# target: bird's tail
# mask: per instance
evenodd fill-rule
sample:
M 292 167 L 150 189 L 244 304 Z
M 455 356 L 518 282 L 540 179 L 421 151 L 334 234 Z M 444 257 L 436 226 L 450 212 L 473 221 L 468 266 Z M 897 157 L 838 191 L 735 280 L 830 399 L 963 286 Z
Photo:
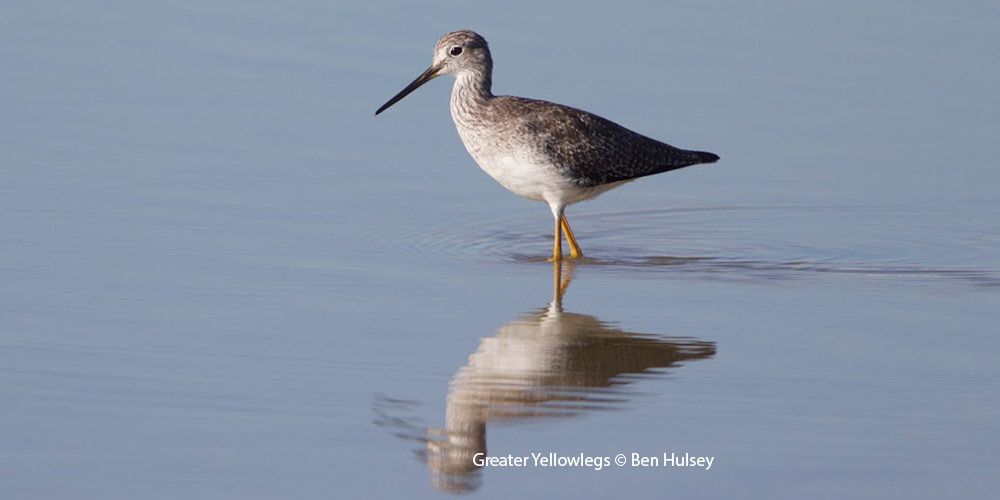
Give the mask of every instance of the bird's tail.
M 720 157 L 714 153 L 701 151 L 689 151 L 693 154 L 697 156 L 701 163 L 714 163 L 718 161 Z

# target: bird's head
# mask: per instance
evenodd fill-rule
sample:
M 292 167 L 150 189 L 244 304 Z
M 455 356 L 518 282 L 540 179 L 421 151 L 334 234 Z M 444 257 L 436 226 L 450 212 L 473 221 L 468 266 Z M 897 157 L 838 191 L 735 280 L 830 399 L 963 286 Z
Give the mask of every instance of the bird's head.
M 388 108 L 424 84 L 440 75 L 459 75 L 466 72 L 485 72 L 486 76 L 490 75 L 493 63 L 487 42 L 481 35 L 469 30 L 460 30 L 448 33 L 441 37 L 436 43 L 431 65 L 411 83 L 377 110 L 376 115 Z

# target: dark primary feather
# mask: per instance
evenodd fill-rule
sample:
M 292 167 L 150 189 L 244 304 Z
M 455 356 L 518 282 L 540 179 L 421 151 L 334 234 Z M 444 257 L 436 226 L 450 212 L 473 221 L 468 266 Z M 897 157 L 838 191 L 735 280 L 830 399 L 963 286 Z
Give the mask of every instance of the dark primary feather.
M 683 150 L 639 134 L 597 115 L 573 108 L 545 101 L 509 96 L 499 96 L 491 104 L 500 108 L 500 114 L 513 122 L 506 125 L 517 132 L 537 136 L 538 152 L 552 159 L 557 166 L 582 186 L 592 186 L 633 179 L 703 163 L 711 163 L 720 159 L 717 155 L 707 152 Z

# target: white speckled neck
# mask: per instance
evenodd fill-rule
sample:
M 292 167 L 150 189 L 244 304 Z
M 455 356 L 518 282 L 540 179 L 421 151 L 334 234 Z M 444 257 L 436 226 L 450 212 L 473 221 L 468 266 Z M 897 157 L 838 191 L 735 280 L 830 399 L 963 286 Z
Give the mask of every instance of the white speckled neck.
M 453 118 L 457 124 L 468 124 L 477 121 L 477 110 L 482 110 L 489 100 L 494 97 L 491 90 L 492 84 L 491 72 L 493 68 L 487 67 L 479 67 L 463 71 L 456 76 L 452 92 L 450 105 Z

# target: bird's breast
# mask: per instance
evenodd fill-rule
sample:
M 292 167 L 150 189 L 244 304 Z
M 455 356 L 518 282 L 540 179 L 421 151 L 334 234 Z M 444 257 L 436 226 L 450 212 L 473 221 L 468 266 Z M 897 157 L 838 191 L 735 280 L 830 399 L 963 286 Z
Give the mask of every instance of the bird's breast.
M 545 201 L 552 198 L 553 193 L 567 187 L 568 179 L 564 178 L 554 166 L 546 164 L 528 145 L 496 133 L 485 133 L 472 127 L 468 127 L 457 124 L 459 134 L 467 150 L 480 167 L 484 171 L 505 188 L 518 195 L 532 200 Z

